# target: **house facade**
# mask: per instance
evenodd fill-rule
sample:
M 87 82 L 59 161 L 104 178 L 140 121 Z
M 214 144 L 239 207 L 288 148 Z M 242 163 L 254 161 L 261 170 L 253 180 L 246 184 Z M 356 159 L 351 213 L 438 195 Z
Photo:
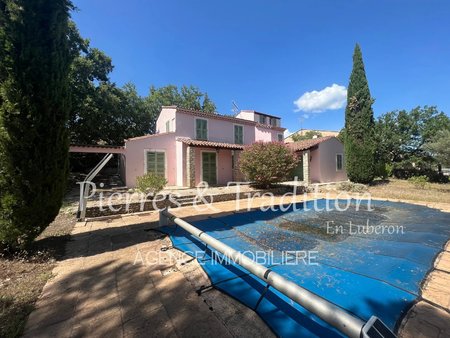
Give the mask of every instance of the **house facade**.
M 164 176 L 167 180 L 169 186 L 175 186 L 194 187 L 202 181 L 206 181 L 210 185 L 225 185 L 231 181 L 242 181 L 243 177 L 238 168 L 238 162 L 239 156 L 245 145 L 260 141 L 265 142 L 278 141 L 282 142 L 285 128 L 281 128 L 281 118 L 250 110 L 244 110 L 235 116 L 228 116 L 185 109 L 174 106 L 164 106 L 156 122 L 156 134 L 126 139 L 122 157 L 122 176 L 128 187 L 134 187 L 136 183 L 136 178 L 147 172 L 153 172 Z
M 287 146 L 297 153 L 301 160 L 298 166 L 294 171 L 292 175 L 292 179 L 296 176 L 299 181 L 304 181 L 308 183 L 320 183 L 339 182 L 348 180 L 345 168 L 344 147 L 341 141 L 333 136 L 326 136 L 297 142 L 287 143 Z

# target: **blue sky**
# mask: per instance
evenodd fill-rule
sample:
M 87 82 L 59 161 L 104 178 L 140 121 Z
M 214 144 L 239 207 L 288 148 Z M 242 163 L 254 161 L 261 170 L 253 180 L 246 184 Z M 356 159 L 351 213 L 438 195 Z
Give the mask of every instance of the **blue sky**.
M 361 45 L 371 92 L 375 100 L 374 109 L 375 117 L 389 110 L 413 108 L 418 105 L 437 105 L 440 110 L 450 114 L 450 2 L 446 0 L 342 0 L 272 1 L 154 0 L 75 0 L 78 11 L 72 15 L 82 35 L 91 40 L 91 45 L 102 50 L 112 58 L 115 68 L 110 78 L 120 86 L 129 81 L 136 85 L 140 94 L 147 95 L 150 85 L 161 86 L 169 84 L 194 85 L 207 92 L 217 105 L 218 112 L 230 114 L 233 99 L 241 109 L 253 109 L 282 117 L 282 125 L 292 131 L 299 129 L 302 122 L 303 128 L 340 130 L 344 122 L 344 109 L 341 108 L 352 65 L 352 54 L 356 41 Z

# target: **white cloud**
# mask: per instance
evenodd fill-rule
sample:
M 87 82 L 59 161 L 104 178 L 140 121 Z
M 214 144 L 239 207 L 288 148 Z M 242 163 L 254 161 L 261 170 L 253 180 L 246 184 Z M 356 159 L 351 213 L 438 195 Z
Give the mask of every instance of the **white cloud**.
M 341 86 L 337 84 L 332 84 L 332 85 L 323 89 L 319 91 L 315 90 L 308 92 L 306 92 L 297 99 L 294 103 L 297 107 L 296 111 L 302 111 L 312 113 L 319 113 L 328 110 L 334 110 L 342 108 L 345 106 L 347 94 L 347 90 L 345 86 Z
M 284 132 L 284 138 L 287 138 L 289 136 L 293 134 L 294 133 L 289 130 L 287 128 Z

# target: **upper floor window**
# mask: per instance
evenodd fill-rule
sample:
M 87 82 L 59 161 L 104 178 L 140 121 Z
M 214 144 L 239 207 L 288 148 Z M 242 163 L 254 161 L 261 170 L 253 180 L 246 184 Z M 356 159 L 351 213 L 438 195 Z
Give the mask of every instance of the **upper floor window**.
M 275 127 L 279 127 L 280 126 L 279 119 L 277 118 L 270 118 L 270 125 Z
M 336 154 L 336 171 L 339 171 L 343 169 L 343 154 Z
M 167 121 L 166 122 L 165 128 L 166 126 L 166 132 L 170 132 L 170 120 L 169 120 Z
M 196 119 L 196 139 L 201 140 L 207 140 L 207 120 L 201 119 Z
M 243 144 L 243 126 L 239 125 L 234 125 L 234 143 L 237 144 Z
M 284 140 L 284 138 L 283 134 L 279 133 L 277 136 L 279 142 L 283 142 Z
M 266 124 L 266 117 L 263 115 L 259 115 L 259 123 L 264 124 Z

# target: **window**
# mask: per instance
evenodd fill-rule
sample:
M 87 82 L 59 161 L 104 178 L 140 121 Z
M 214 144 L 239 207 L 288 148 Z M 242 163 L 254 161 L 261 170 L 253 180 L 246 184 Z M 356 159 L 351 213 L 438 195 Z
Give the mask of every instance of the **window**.
M 166 122 L 166 132 L 170 132 L 170 120 L 169 120 L 167 121 Z
M 243 126 L 239 125 L 234 125 L 234 143 L 237 144 L 243 144 Z
M 146 156 L 146 171 L 149 172 L 156 174 L 160 176 L 165 177 L 165 152 L 161 151 L 147 151 Z
M 201 140 L 207 140 L 207 120 L 201 119 L 196 119 L 196 139 Z
M 339 171 L 343 169 L 343 154 L 336 154 L 336 171 Z
M 266 123 L 266 117 L 263 115 L 259 115 L 259 123 L 264 124 Z
M 284 141 L 284 137 L 283 134 L 278 133 L 280 134 L 277 135 L 278 139 L 279 142 L 283 142 Z

